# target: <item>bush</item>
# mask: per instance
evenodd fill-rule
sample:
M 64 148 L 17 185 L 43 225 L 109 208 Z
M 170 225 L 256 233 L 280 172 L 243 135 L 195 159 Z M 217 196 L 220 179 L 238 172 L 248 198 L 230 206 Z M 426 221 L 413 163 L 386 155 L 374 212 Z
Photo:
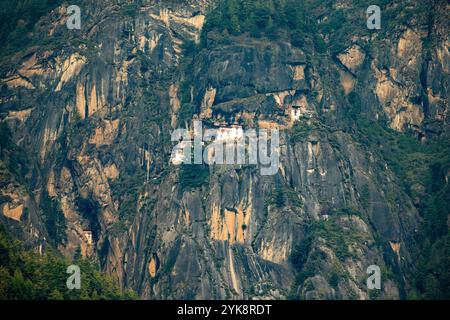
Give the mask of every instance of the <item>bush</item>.
M 333 270 L 333 271 L 330 277 L 329 282 L 329 283 L 332 287 L 337 288 L 337 287 L 339 283 L 339 278 L 340 278 L 338 273 L 337 272 Z
M 308 237 L 302 241 L 298 245 L 293 248 L 290 258 L 290 260 L 295 269 L 298 271 L 302 270 L 305 263 L 306 263 L 311 247 L 313 240 L 312 236 Z
M 283 190 L 281 186 L 278 186 L 276 190 L 275 197 L 275 203 L 276 207 L 280 208 L 284 206 L 285 202 L 284 194 Z

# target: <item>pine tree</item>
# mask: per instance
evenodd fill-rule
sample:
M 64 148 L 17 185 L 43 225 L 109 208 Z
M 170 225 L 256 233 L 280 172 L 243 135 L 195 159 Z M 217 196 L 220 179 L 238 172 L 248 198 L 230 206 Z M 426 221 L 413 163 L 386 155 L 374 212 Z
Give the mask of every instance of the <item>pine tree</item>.
M 278 187 L 276 191 L 275 198 L 275 205 L 279 208 L 284 206 L 285 202 L 283 191 L 281 187 Z

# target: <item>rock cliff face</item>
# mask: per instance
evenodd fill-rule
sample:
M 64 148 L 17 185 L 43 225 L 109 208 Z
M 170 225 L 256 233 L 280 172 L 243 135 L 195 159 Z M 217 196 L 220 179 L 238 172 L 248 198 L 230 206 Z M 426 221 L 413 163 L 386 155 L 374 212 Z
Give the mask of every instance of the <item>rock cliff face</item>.
M 382 298 L 403 298 L 411 288 L 409 274 L 414 268 L 420 217 L 412 199 L 400 185 L 389 163 L 346 126 L 349 101 L 356 96 L 362 103 L 359 110 L 370 120 L 385 119 L 390 128 L 426 140 L 447 131 L 449 63 L 448 3 L 436 0 L 433 13 L 423 12 L 396 27 L 385 37 L 376 31 L 369 37 L 354 37 L 350 45 L 337 53 L 317 54 L 293 46 L 286 40 L 237 36 L 223 44 L 212 31 L 206 37 L 206 44 L 191 55 L 182 43 L 199 42 L 206 12 L 214 1 L 143 1 L 131 6 L 120 1 L 82 1 L 82 30 L 67 30 L 63 5 L 41 19 L 34 33 L 51 44 L 32 47 L 3 63 L 1 70 L 1 120 L 11 129 L 15 150 L 3 156 L 1 163 L 1 221 L 37 251 L 53 245 L 65 256 L 72 257 L 79 248 L 83 256 L 98 261 L 103 270 L 117 278 L 119 285 L 135 289 L 144 299 L 286 298 L 291 295 L 309 299 L 369 299 L 366 270 L 369 265 L 379 265 L 383 273 Z M 173 144 L 169 139 L 173 129 L 192 125 L 192 119 L 202 119 L 205 126 L 238 124 L 246 128 L 280 128 L 280 161 L 277 175 L 263 177 L 256 166 L 201 166 L 208 176 L 199 187 L 180 180 L 182 168 L 168 164 Z M 64 217 L 64 224 L 49 224 L 43 203 L 46 196 L 54 201 Z

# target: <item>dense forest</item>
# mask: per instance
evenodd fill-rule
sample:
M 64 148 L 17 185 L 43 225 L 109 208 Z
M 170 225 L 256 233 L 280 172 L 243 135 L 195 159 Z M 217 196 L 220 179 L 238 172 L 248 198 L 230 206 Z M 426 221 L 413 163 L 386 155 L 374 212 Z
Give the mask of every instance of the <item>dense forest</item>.
M 249 1 L 227 0 L 220 2 L 216 8 L 210 12 L 203 30 L 203 45 L 206 45 L 206 35 L 211 31 L 218 31 L 224 38 L 225 42 L 230 35 L 235 36 L 241 34 L 246 33 L 254 37 L 266 37 L 272 40 L 280 38 L 286 38 L 290 40 L 294 46 L 303 47 L 306 42 L 314 43 L 316 49 L 319 53 L 326 51 L 325 43 L 318 33 L 317 25 L 315 20 L 308 12 L 309 4 L 306 0 L 301 2 L 292 0 L 284 1 L 280 0 L 260 1 Z
M 20 0 L 16 1 L 4 0 L 0 0 L 0 45 L 2 49 L 0 54 L 0 58 L 14 54 L 28 45 L 33 38 L 30 33 L 32 32 L 35 25 L 43 15 L 48 14 L 52 9 L 57 7 L 62 1 L 60 0 Z
M 74 261 L 69 262 L 51 250 L 42 255 L 24 249 L 22 244 L 10 236 L 2 225 L 0 225 L 0 300 L 25 300 L 29 299 L 36 300 L 59 300 L 64 299 L 68 300 L 91 299 L 136 299 L 138 295 L 127 289 L 123 294 L 112 278 L 101 274 L 93 263 L 78 256 L 74 257 Z M 66 272 L 67 267 L 72 264 L 79 265 L 81 272 L 81 289 L 69 290 L 66 286 L 66 281 L 69 276 Z

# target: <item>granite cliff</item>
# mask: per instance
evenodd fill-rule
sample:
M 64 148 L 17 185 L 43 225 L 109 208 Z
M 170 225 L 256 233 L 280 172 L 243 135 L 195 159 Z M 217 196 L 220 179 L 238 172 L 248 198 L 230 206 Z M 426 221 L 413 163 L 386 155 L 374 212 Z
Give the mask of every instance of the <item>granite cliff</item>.
M 312 19 L 315 29 L 303 31 L 307 36 L 296 41 L 283 30 L 260 35 L 219 27 L 225 2 L 230 8 L 235 1 L 82 1 L 78 3 L 82 11 L 82 30 L 67 30 L 66 3 L 56 6 L 34 26 L 32 37 L 43 41 L 4 59 L 0 67 L 1 95 L 0 119 L 6 136 L 1 149 L 1 223 L 33 250 L 41 252 L 53 247 L 68 259 L 78 253 L 95 262 L 123 288 L 132 288 L 144 299 L 332 299 L 407 298 L 420 293 L 415 276 L 424 241 L 424 225 L 430 218 L 423 215 L 428 189 L 428 165 L 440 161 L 438 190 L 448 190 L 448 146 L 449 52 L 448 5 L 447 1 L 383 1 L 381 30 L 366 29 L 366 1 L 297 1 Z M 170 139 L 173 130 L 180 127 L 192 128 L 194 118 L 211 127 L 267 128 L 280 130 L 280 160 L 277 175 L 263 177 L 256 166 L 185 165 L 175 167 L 169 161 L 173 143 Z M 374 293 L 366 288 L 366 268 L 376 264 L 382 269 L 383 289 Z M 283 14 L 284 1 L 270 1 L 268 23 Z M 447 232 L 448 205 L 446 214 L 439 224 Z

